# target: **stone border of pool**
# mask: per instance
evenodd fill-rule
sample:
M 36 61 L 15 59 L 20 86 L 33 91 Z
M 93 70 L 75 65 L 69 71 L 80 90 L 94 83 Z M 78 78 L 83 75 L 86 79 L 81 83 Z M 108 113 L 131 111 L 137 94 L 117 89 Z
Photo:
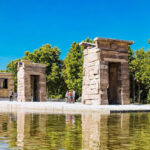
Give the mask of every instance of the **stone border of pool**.
M 88 113 L 92 112 L 96 112 L 104 114 L 114 113 L 123 112 L 150 112 L 150 106 L 149 104 L 145 105 L 106 105 L 85 105 L 81 103 L 70 104 L 63 102 L 19 102 L 13 101 L 15 102 L 4 101 L 0 101 L 0 112 L 16 112 L 21 111 L 29 113 L 62 113 L 67 114 L 65 113 L 74 114 L 79 114 L 88 112 Z

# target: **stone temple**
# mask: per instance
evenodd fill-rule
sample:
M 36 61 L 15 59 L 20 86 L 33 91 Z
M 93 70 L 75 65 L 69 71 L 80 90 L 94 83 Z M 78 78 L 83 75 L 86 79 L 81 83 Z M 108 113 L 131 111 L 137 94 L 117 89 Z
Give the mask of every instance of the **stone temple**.
M 85 49 L 84 50 L 84 54 L 83 75 L 82 98 L 82 103 L 87 104 L 105 105 L 112 104 L 121 104 L 121 105 L 130 103 L 129 96 L 130 95 L 129 88 L 129 79 L 128 58 L 128 46 L 134 43 L 132 41 L 118 40 L 114 39 L 104 38 L 95 38 L 95 44 L 84 42 L 80 43 L 80 45 L 83 45 Z
M 47 100 L 46 91 L 46 65 L 37 63 L 32 63 L 31 61 L 25 60 L 24 61 L 18 62 L 18 71 L 17 75 L 18 85 L 18 90 L 17 88 L 18 94 L 17 101 L 21 102 L 30 101 L 45 101 Z
M 12 73 L 4 72 L 0 72 L 0 98 L 9 98 L 11 89 L 14 91 L 14 75 Z

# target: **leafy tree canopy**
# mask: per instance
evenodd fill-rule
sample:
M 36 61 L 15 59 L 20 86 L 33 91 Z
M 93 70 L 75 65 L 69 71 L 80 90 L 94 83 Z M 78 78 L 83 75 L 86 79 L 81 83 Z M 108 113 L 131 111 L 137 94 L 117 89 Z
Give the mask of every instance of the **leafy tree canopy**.
M 83 67 L 82 69 L 83 65 L 83 47 L 80 46 L 79 43 L 73 42 L 69 51 L 64 61 L 63 76 L 68 88 L 68 89 L 72 90 L 70 89 L 75 89 L 75 90 L 79 96 L 80 94 L 81 96 L 82 86 L 82 75 Z
M 14 74 L 14 87 L 16 92 L 17 90 L 17 62 L 21 61 L 21 59 L 15 59 L 17 60 L 9 61 L 11 62 L 7 65 L 6 70 L 8 72 L 10 72 Z
M 95 41 L 94 40 L 89 38 L 88 36 L 84 41 L 85 42 L 91 43 L 95 43 Z
M 62 75 L 61 71 L 62 67 L 62 62 L 59 57 L 61 52 L 60 51 L 57 47 L 53 47 L 49 44 L 45 44 L 37 50 L 35 50 L 32 52 L 27 51 L 25 52 L 25 56 L 22 58 L 25 60 L 30 60 L 35 63 L 39 63 L 46 64 L 47 83 L 48 93 L 49 97 L 50 96 L 54 95 L 59 97 L 58 95 L 60 94 L 60 98 L 63 94 L 64 96 L 65 90 L 64 92 L 65 84 Z

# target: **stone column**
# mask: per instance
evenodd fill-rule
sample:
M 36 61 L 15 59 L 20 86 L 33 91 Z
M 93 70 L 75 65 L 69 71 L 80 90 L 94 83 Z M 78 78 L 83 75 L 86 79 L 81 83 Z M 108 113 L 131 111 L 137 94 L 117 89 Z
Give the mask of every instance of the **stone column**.
M 24 84 L 25 80 L 24 82 L 25 75 L 24 77 L 24 71 L 23 67 L 20 67 L 17 73 L 17 85 L 18 83 L 17 88 L 17 92 L 18 94 L 17 101 L 22 102 L 26 101 L 25 100 L 25 89 Z
M 100 64 L 100 86 L 101 100 L 101 105 L 107 105 L 108 103 L 108 92 L 109 82 L 108 84 L 109 80 L 108 67 L 108 62 L 106 61 L 101 61 Z
M 96 48 L 94 44 L 93 44 L 84 50 L 84 55 L 83 72 L 83 76 L 82 93 L 82 103 L 87 104 L 95 104 L 99 105 L 101 103 L 100 94 L 99 87 L 100 89 L 100 50 Z
M 46 77 L 43 73 L 43 75 L 40 75 L 39 80 L 39 97 L 40 101 L 46 101 L 47 100 L 46 91 Z
M 129 101 L 130 96 L 129 81 L 129 75 L 128 62 L 123 62 L 125 63 L 121 63 L 121 100 L 122 104 L 130 104 L 130 99 Z

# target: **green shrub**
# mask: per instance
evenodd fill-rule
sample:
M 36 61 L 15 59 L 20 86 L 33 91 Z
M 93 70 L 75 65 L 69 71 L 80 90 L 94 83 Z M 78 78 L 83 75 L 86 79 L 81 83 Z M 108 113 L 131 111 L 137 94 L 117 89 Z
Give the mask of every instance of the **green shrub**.
M 77 102 L 81 102 L 82 101 L 82 97 L 80 97 L 75 101 Z
M 50 95 L 49 98 L 56 99 L 62 99 L 63 96 L 60 94 L 58 95 Z

